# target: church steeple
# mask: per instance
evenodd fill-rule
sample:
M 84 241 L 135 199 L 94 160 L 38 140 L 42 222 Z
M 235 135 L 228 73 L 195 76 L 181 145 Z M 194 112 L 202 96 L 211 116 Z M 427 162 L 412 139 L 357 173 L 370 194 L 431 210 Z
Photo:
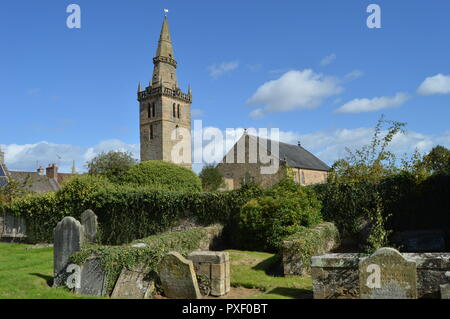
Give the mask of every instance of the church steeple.
M 174 54 L 167 17 L 164 17 L 155 56 L 153 60 L 154 67 L 153 74 L 148 87 L 138 89 L 137 97 L 139 102 L 140 124 L 140 135 L 141 161 L 154 160 L 160 160 L 177 163 L 185 167 L 191 168 L 192 161 L 190 131 L 191 133 L 191 112 L 192 94 L 189 86 L 188 93 L 183 92 L 178 85 L 176 72 L 177 64 L 174 58 Z M 181 139 L 185 139 L 182 151 L 178 151 Z
M 164 17 L 157 49 L 155 58 L 153 59 L 154 67 L 152 82 L 152 87 L 160 86 L 161 81 L 165 86 L 172 88 L 178 88 L 178 84 L 177 80 L 176 71 L 177 63 L 174 58 L 174 53 L 171 39 L 170 35 L 168 22 L 167 17 Z

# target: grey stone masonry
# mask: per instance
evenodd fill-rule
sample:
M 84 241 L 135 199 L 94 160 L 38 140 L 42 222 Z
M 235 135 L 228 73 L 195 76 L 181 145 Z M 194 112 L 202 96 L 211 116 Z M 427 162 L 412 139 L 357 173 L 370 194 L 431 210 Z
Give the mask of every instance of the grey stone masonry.
M 212 296 L 223 296 L 230 292 L 230 265 L 229 254 L 226 252 L 200 251 L 196 251 L 189 254 L 188 259 L 192 261 L 197 275 L 200 276 L 204 276 L 210 281 L 210 292 Z
M 311 262 L 311 273 L 313 280 L 314 299 L 337 299 L 360 298 L 359 271 L 359 267 L 360 261 L 368 257 L 368 255 L 352 253 L 341 253 L 339 254 L 328 254 L 317 256 L 313 256 Z M 440 285 L 450 282 L 444 273 L 450 271 L 450 253 L 403 253 L 401 255 L 408 261 L 416 263 L 417 281 L 417 298 L 440 298 Z

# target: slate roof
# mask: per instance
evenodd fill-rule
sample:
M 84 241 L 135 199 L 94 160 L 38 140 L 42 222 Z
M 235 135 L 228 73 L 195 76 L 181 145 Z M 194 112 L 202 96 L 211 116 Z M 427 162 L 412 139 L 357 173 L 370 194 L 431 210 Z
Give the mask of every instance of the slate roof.
M 8 185 L 8 178 L 6 173 L 6 169 L 3 164 L 0 163 L 0 187 L 5 186 L 7 183 Z
M 43 193 L 52 191 L 56 191 L 60 189 L 58 182 L 55 180 L 46 176 L 42 176 L 35 172 L 27 172 L 9 171 L 10 177 L 20 183 L 26 182 L 25 187 L 28 190 L 39 193 Z
M 282 142 L 278 142 L 279 146 L 279 154 L 278 159 L 286 161 L 287 165 L 296 168 L 316 170 L 323 171 L 328 171 L 332 169 L 326 164 L 314 155 L 301 146 L 289 144 Z M 270 151 L 271 149 L 271 140 L 253 136 L 252 135 L 248 135 L 250 138 L 257 139 L 260 145 Z

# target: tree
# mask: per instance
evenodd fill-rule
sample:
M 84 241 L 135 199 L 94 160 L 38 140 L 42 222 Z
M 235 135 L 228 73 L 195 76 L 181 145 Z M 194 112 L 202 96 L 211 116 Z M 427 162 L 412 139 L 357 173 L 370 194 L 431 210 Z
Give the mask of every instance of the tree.
M 335 162 L 332 167 L 332 171 L 330 175 L 330 182 L 356 182 L 360 181 L 379 182 L 382 178 L 397 172 L 397 168 L 395 164 L 396 158 L 394 154 L 387 149 L 395 135 L 404 132 L 403 128 L 407 123 L 385 120 L 383 114 L 375 127 L 371 143 L 362 147 L 361 149 L 354 151 L 346 149 L 348 156 Z
M 428 155 L 424 156 L 423 161 L 424 165 L 431 173 L 436 174 L 446 174 L 450 175 L 450 150 L 442 146 L 438 145 L 432 149 Z
M 87 163 L 88 173 L 91 175 L 101 175 L 106 177 L 112 182 L 121 182 L 125 174 L 137 161 L 133 158 L 131 153 L 127 152 L 115 151 L 111 151 L 107 153 L 103 152 L 97 156 Z
M 205 165 L 199 175 L 201 179 L 202 183 L 202 187 L 204 191 L 217 191 L 217 190 L 225 185 L 224 177 L 223 176 L 219 169 L 214 165 Z

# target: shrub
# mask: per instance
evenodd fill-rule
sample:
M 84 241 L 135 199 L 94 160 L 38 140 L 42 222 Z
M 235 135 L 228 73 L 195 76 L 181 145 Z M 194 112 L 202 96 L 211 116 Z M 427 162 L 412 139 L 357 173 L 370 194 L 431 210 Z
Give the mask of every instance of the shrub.
M 197 175 L 192 171 L 175 164 L 162 161 L 147 161 L 138 164 L 130 168 L 123 178 L 124 182 L 137 186 L 146 186 L 173 191 L 193 191 L 197 192 L 202 190 L 201 181 Z
M 261 197 L 249 201 L 241 208 L 239 228 L 240 228 L 240 237 L 242 248 L 249 249 L 262 249 L 268 251 L 276 251 L 280 249 L 283 238 L 296 232 L 302 227 L 307 227 L 315 225 L 321 221 L 320 209 L 321 209 L 320 203 L 313 192 L 296 184 L 291 179 L 286 179 L 268 191 Z
M 126 173 L 136 162 L 131 153 L 125 152 L 115 151 L 111 151 L 107 153 L 102 153 L 95 157 L 87 163 L 88 171 L 89 175 L 101 175 L 106 177 L 112 182 L 122 182 L 123 177 Z
M 203 190 L 206 191 L 216 191 L 225 184 L 223 175 L 217 167 L 213 165 L 206 165 L 202 170 L 199 175 L 200 179 L 201 178 Z

